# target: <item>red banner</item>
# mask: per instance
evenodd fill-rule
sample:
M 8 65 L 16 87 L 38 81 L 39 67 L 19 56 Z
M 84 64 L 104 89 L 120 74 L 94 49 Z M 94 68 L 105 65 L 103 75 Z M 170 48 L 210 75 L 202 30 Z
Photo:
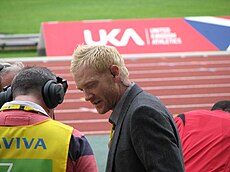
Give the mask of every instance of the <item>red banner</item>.
M 44 38 L 45 48 L 47 56 L 70 56 L 78 44 L 90 44 L 111 45 L 116 47 L 121 54 L 147 54 L 167 52 L 183 52 L 206 51 L 217 51 L 219 49 L 190 25 L 182 18 L 176 18 L 174 19 L 150 19 L 128 20 L 114 20 L 67 22 L 46 22 L 42 24 L 42 30 Z

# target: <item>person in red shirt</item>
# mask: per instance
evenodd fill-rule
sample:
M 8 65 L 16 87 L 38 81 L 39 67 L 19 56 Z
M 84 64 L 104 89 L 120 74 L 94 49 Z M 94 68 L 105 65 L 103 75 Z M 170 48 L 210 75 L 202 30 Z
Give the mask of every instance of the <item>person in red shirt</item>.
M 68 86 L 67 81 L 53 74 L 48 68 L 36 66 L 31 67 L 25 67 L 15 76 L 9 88 L 0 94 L 0 100 L 5 99 L 6 101 L 1 108 L 0 113 L 0 171 L 14 171 L 54 172 L 58 171 L 63 172 L 98 172 L 95 156 L 89 143 L 82 133 L 75 129 L 58 121 L 53 120 L 54 116 L 54 108 L 64 100 L 64 96 Z
M 181 140 L 185 166 L 186 172 L 229 172 L 230 170 L 230 107 L 230 100 L 223 100 L 225 101 L 220 101 L 214 104 L 211 110 L 195 110 L 183 113 L 176 116 L 175 119 L 178 129 Z

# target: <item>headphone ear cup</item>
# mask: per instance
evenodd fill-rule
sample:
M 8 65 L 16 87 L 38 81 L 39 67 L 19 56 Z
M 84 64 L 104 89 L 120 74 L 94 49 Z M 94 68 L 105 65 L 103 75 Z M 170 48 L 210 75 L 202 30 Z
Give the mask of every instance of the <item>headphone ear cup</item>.
M 11 87 L 8 87 L 6 91 L 0 93 L 0 107 L 2 107 L 4 103 L 11 101 L 12 101 L 12 96 Z
M 49 109 L 52 109 L 56 107 L 57 105 L 62 103 L 64 99 L 65 92 L 63 87 L 62 86 L 62 85 L 57 84 L 55 81 L 51 80 L 49 80 L 44 86 L 42 91 L 43 99 L 46 105 Z

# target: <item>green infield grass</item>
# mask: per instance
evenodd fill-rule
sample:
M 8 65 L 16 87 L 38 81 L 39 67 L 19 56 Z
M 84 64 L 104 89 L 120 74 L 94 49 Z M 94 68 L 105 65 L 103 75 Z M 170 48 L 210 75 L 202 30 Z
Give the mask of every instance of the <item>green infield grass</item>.
M 172 18 L 179 17 L 202 16 L 230 16 L 230 0 L 224 0 L 169 0 L 165 1 L 159 0 L 83 0 L 69 0 L 65 1 L 61 0 L 35 0 L 37 1 L 29 0 L 1 0 L 0 5 L 0 34 L 16 34 L 39 33 L 41 24 L 42 22 L 53 21 L 75 21 L 86 20 L 109 19 L 123 19 L 146 18 Z M 9 51 L 11 52 L 0 51 L 0 57 L 34 56 L 37 55 L 36 51 Z

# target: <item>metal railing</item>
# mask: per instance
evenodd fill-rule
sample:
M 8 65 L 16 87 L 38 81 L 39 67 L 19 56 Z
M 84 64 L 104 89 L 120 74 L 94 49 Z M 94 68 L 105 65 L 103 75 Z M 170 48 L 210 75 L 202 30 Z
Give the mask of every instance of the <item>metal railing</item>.
M 37 49 L 37 47 L 39 40 L 39 34 L 0 34 L 0 51 L 9 50 L 20 50 L 33 49 Z

